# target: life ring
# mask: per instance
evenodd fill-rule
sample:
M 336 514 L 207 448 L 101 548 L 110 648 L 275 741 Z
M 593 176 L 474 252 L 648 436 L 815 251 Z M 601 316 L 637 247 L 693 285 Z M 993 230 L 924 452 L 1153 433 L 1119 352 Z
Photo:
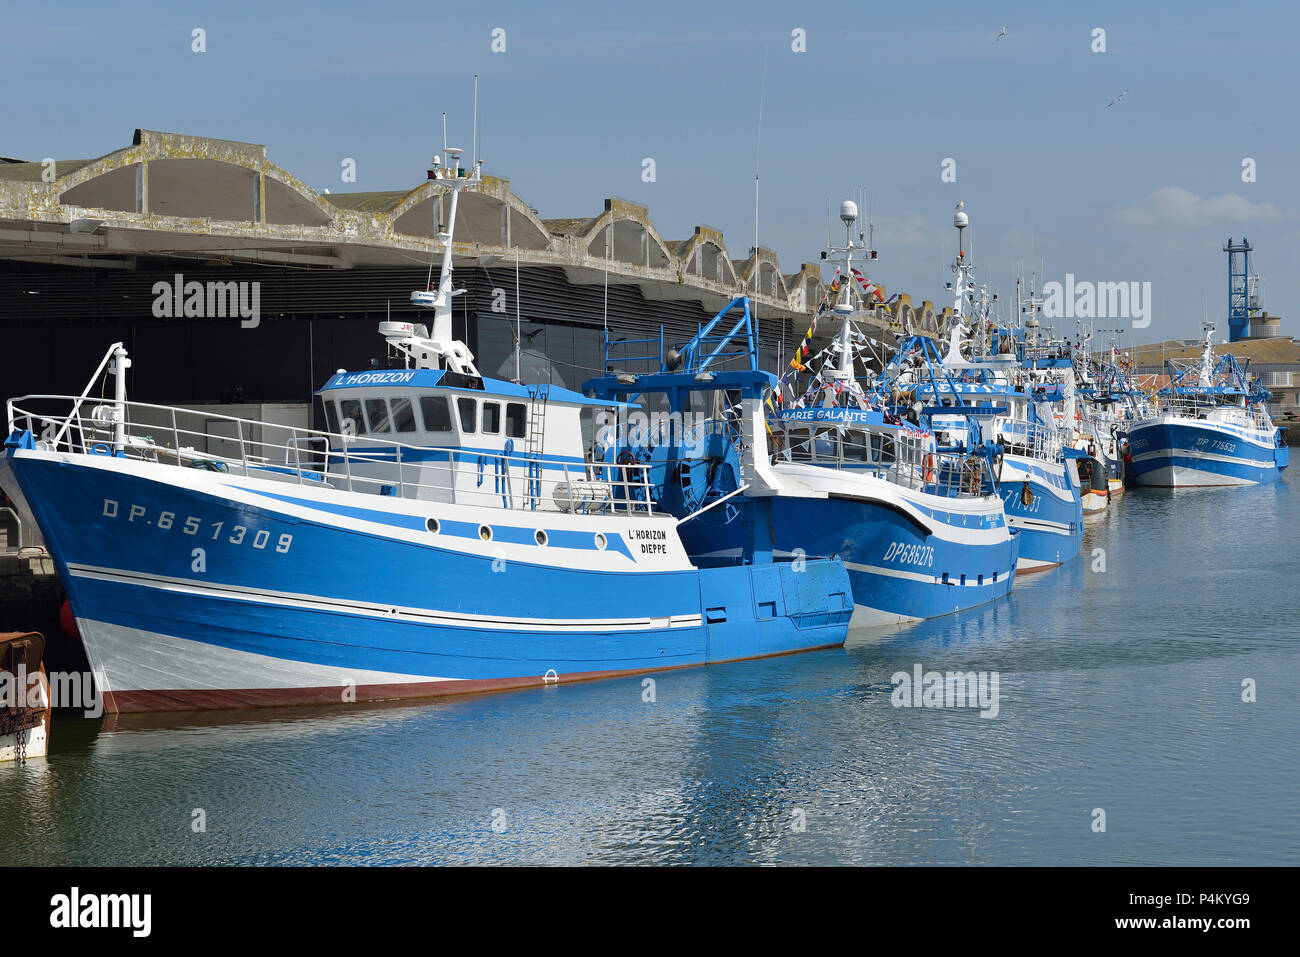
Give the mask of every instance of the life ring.
M 937 478 L 937 474 L 935 466 L 935 459 L 933 454 L 927 454 L 924 460 L 923 471 L 924 479 L 927 484 L 932 484 L 936 482 Z

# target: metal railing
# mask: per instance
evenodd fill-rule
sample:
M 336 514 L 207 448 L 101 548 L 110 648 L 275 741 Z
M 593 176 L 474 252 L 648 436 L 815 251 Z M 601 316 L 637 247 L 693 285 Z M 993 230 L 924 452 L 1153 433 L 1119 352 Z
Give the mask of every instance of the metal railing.
M 9 430 L 29 430 L 38 449 L 89 455 L 100 455 L 258 478 L 316 488 L 326 488 L 408 499 L 418 499 L 513 509 L 605 514 L 654 511 L 652 491 L 646 466 L 594 460 L 567 461 L 557 456 L 470 451 L 454 446 L 418 445 L 397 441 L 395 436 L 333 433 L 191 409 L 137 402 L 101 401 L 90 407 L 71 396 L 27 395 L 7 401 Z M 122 442 L 114 441 L 119 418 L 123 420 Z
M 1209 420 L 1262 430 L 1272 429 L 1271 420 L 1266 409 L 1253 405 L 1245 408 L 1231 403 L 1222 403 L 1193 396 L 1162 396 L 1158 405 L 1162 414 L 1191 418 Z
M 812 432 L 797 428 L 775 433 L 777 449 L 772 458 L 773 463 L 785 461 L 811 464 L 849 472 L 870 473 L 907 489 L 950 498 L 977 497 L 990 494 L 996 486 L 988 462 L 982 455 L 930 450 L 925 437 L 904 430 L 894 433 L 831 429 Z
M 1061 460 L 1062 452 L 1062 439 L 1059 431 L 1039 423 L 1005 417 L 996 417 L 993 422 L 990 432 L 994 440 L 1002 445 L 1005 453 L 1055 461 Z

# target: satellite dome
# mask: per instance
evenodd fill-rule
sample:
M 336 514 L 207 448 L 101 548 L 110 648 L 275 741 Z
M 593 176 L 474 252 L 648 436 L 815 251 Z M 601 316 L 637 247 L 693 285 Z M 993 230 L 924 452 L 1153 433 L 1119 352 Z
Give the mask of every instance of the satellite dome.
M 842 202 L 840 209 L 840 219 L 847 225 L 851 225 L 858 217 L 858 208 L 855 202 L 850 200 Z

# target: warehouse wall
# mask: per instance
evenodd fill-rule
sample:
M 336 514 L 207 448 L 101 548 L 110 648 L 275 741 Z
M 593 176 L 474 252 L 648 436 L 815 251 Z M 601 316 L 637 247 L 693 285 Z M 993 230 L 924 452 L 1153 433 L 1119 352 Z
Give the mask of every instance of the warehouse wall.
M 0 396 L 79 393 L 111 342 L 124 341 L 134 360 L 129 386 L 133 400 L 171 404 L 210 401 L 304 402 L 334 370 L 364 368 L 387 352 L 376 325 L 388 316 L 426 322 L 429 314 L 408 308 L 409 291 L 425 286 L 427 266 L 347 271 L 205 264 L 193 261 L 140 260 L 135 271 L 0 262 Z M 519 271 L 520 310 L 524 340 L 521 364 L 524 381 L 552 381 L 573 388 L 602 371 L 606 291 L 602 286 L 573 285 L 560 268 L 530 268 Z M 458 268 L 455 283 L 468 291 L 456 299 L 455 330 L 474 351 L 484 374 L 514 378 L 515 269 Z M 179 270 L 187 281 L 259 281 L 262 319 L 256 328 L 242 328 L 239 319 L 154 318 L 154 283 L 171 283 Z M 669 340 L 681 344 L 712 316 L 697 301 L 647 301 L 636 286 L 611 285 L 607 293 L 610 337 L 650 337 L 664 324 Z M 792 342 L 791 322 L 764 321 L 764 368 L 776 370 L 780 335 Z

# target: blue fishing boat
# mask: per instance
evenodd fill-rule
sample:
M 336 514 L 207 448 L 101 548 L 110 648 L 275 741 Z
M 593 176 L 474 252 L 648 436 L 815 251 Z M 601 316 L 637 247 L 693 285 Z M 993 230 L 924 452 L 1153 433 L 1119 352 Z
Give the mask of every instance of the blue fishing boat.
M 1248 485 L 1274 483 L 1290 462 L 1284 429 L 1274 426 L 1266 407 L 1268 396 L 1231 354 L 1216 356 L 1212 340 L 1214 325 L 1206 323 L 1201 358 L 1188 366 L 1166 363 L 1171 383 L 1157 394 L 1159 409 L 1133 426 L 1130 433 L 1133 468 L 1138 485 L 1174 487 Z
M 1043 419 L 1058 432 L 1071 458 L 1070 465 L 1078 479 L 1082 515 L 1103 513 L 1110 505 L 1110 468 L 1106 461 L 1108 445 L 1100 439 L 1101 431 L 1093 416 L 1093 408 L 1079 390 L 1080 363 L 1087 361 L 1081 345 L 1058 339 L 1022 349 L 1022 362 L 1029 374 L 1029 386 L 1037 400 L 1048 400 L 1050 420 L 1044 414 Z M 1117 464 L 1115 474 L 1120 474 Z
M 452 251 L 458 192 L 481 181 L 479 166 L 461 170 L 457 151 L 449 150 L 430 173 L 451 198 L 438 285 L 412 293 L 413 304 L 432 310 L 432 323 L 382 323 L 393 366 L 334 374 L 319 392 L 328 429 L 316 431 L 127 400 L 127 350 L 114 343 L 80 397 L 28 396 L 8 402 L 9 433 L 0 467 L 34 515 L 66 590 L 107 711 L 118 712 L 360 701 L 514 688 L 789 653 L 843 643 L 853 605 L 847 572 L 837 560 L 775 561 L 758 528 L 737 560 L 698 567 L 686 553 L 675 516 L 660 508 L 641 469 L 593 459 L 582 437 L 593 416 L 612 407 L 567 390 L 482 377 L 468 348 L 451 334 Z M 114 384 L 101 399 L 101 372 Z
M 1067 444 L 1061 422 L 1069 418 L 1067 393 L 1056 370 L 1032 368 L 1038 347 L 1027 319 L 1017 330 L 991 324 L 989 296 L 979 294 L 961 236 L 969 221 L 960 203 L 953 221 L 958 231 L 958 256 L 952 268 L 957 275 L 953 325 L 946 355 L 940 358 L 930 339 L 909 344 L 910 355 L 902 351 L 886 371 L 894 389 L 913 390 L 917 404 L 924 406 L 932 428 L 948 442 L 971 448 L 987 442 L 998 450 L 994 462 L 994 476 L 1009 525 L 1019 532 L 1018 573 L 1045 570 L 1077 556 L 1082 540 L 1082 499 L 1079 472 L 1072 462 L 1086 455 Z M 963 322 L 968 310 L 973 314 L 980 344 L 989 346 L 968 357 L 962 353 L 969 331 Z
M 992 479 L 990 451 L 976 446 L 940 448 L 932 431 L 887 412 L 885 400 L 870 396 L 858 383 L 858 372 L 865 376 L 864 334 L 852 322 L 873 286 L 854 266 L 855 246 L 851 237 L 829 251 L 843 255 L 833 300 L 822 309 L 840 322 L 822 365 L 805 353 L 794 362 L 812 374 L 810 387 L 793 401 L 786 401 L 773 376 L 759 371 L 752 334 L 740 352 L 749 362 L 743 371 L 713 373 L 709 367 L 721 357 L 718 345 L 706 356 L 701 349 L 727 310 L 680 352 L 680 372 L 664 366 L 658 375 L 607 377 L 585 384 L 599 397 L 626 400 L 652 392 L 672 394 L 674 414 L 684 410 L 677 391 L 702 376 L 738 385 L 741 407 L 768 407 L 767 436 L 733 429 L 715 418 L 694 448 L 671 460 L 634 446 L 625 453 L 658 469 L 653 480 L 702 490 L 694 500 L 682 502 L 682 539 L 696 561 L 736 561 L 743 553 L 750 523 L 770 523 L 775 551 L 783 558 L 839 556 L 848 568 L 853 588 L 854 625 L 894 624 L 951 614 L 1005 596 L 1013 585 L 1017 540 L 1009 527 Z M 840 215 L 849 231 L 858 214 L 854 202 L 845 202 Z M 747 302 L 741 301 L 740 327 L 748 328 Z
M 1131 447 L 1128 433 L 1132 426 L 1149 413 L 1149 398 L 1131 379 L 1132 362 L 1113 345 L 1104 357 L 1081 357 L 1076 359 L 1076 379 L 1082 414 L 1082 427 L 1089 445 L 1094 449 L 1098 461 L 1105 472 L 1109 497 L 1112 502 L 1123 494 L 1131 458 Z

